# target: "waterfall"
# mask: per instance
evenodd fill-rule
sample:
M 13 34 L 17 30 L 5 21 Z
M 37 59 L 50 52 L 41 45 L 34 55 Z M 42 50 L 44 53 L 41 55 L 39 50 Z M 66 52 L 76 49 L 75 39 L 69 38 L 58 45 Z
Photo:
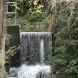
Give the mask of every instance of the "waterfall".
M 49 64 L 45 64 L 47 63 L 45 62 L 47 57 L 48 57 L 49 50 L 48 52 L 49 48 L 49 46 L 48 46 L 50 38 L 51 38 L 51 33 L 49 32 L 21 32 L 20 35 L 21 50 L 20 57 L 21 62 L 21 66 L 18 68 L 17 77 L 18 78 L 49 78 L 49 74 L 51 73 L 51 68 Z
M 21 63 L 28 62 L 30 64 L 32 64 L 41 63 L 41 64 L 46 62 L 47 61 L 48 63 L 48 55 L 49 51 L 48 53 L 49 48 L 48 44 L 49 46 L 49 38 L 51 38 L 51 33 L 49 32 L 22 32 L 20 33 L 21 47 Z
M 45 40 L 41 39 L 40 44 L 40 57 L 41 55 L 40 59 L 42 60 L 40 60 L 43 65 L 44 62 L 44 58 L 45 60 L 44 55 L 44 41 Z

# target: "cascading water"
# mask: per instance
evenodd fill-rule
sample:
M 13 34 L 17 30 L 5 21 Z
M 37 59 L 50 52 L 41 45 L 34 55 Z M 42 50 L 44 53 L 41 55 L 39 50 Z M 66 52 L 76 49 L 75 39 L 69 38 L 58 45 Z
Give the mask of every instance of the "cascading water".
M 41 77 L 43 76 L 40 77 L 40 75 L 43 75 L 39 73 L 44 73 L 44 75 L 47 75 L 47 78 L 50 77 L 49 76 L 50 70 L 50 66 L 44 65 L 38 65 L 40 64 L 36 65 L 29 65 L 29 66 L 24 64 L 20 67 L 17 78 L 46 78 L 46 77 Z
M 40 57 L 41 55 L 40 60 L 43 65 L 44 61 L 44 58 L 45 60 L 44 55 L 44 41 L 45 40 L 41 39 L 40 44 Z
M 48 51 L 49 38 L 51 38 L 51 33 L 49 32 L 21 32 L 20 34 L 21 48 L 21 54 L 20 52 L 21 56 L 20 54 L 21 66 L 17 69 L 18 73 L 17 71 L 17 77 L 15 78 L 49 78 L 49 74 L 51 73 L 51 69 L 49 63 L 47 66 L 46 61 L 46 59 L 48 55 L 49 52 Z

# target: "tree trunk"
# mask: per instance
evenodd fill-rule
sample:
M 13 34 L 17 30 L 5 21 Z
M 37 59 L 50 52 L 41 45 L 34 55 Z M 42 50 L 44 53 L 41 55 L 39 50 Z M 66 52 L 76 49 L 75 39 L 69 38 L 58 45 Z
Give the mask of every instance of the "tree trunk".
M 48 19 L 49 17 L 49 26 L 48 30 L 49 32 L 53 32 L 54 34 L 55 30 L 55 24 L 56 20 L 55 15 L 51 14 L 50 13 Z
M 56 26 L 56 0 L 50 0 L 49 4 L 50 2 L 49 6 L 50 5 L 49 9 L 48 22 L 49 25 L 48 30 L 50 32 L 52 32 L 52 51 L 51 55 L 52 53 L 52 57 L 55 49 L 55 38 Z M 56 78 L 56 75 L 52 72 L 54 72 L 54 63 L 52 61 L 51 70 L 51 78 Z M 53 59 L 50 60 L 53 61 Z
M 5 68 L 4 70 L 5 66 L 4 68 L 5 60 L 5 41 L 4 28 L 4 18 L 3 5 L 3 0 L 0 0 L 0 78 L 5 78 L 4 75 L 5 77 L 4 71 L 5 73 Z

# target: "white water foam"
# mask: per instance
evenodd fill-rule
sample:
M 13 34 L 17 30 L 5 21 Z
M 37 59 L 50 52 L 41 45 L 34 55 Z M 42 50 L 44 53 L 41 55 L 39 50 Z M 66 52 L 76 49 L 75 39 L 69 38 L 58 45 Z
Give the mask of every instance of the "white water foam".
M 38 73 L 41 72 L 42 72 L 49 75 L 49 74 L 51 71 L 51 70 L 50 66 L 46 65 L 30 65 L 30 66 L 23 64 L 19 69 L 18 73 L 17 78 L 36 78 Z

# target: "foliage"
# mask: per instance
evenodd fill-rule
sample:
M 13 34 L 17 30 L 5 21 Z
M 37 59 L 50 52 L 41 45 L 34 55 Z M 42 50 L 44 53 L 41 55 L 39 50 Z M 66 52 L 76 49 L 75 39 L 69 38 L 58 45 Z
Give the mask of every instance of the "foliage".
M 6 52 L 6 56 L 8 56 L 4 59 L 6 59 L 6 63 L 8 63 L 9 65 L 11 57 L 15 55 L 16 53 L 16 51 L 17 47 L 15 45 L 14 47 L 10 47 Z
M 41 0 L 33 0 L 35 1 L 31 0 L 26 0 L 20 1 L 18 0 L 17 9 L 17 21 L 19 25 L 20 23 L 21 27 L 21 31 L 42 31 L 43 28 L 43 31 L 46 31 L 48 26 L 48 21 L 47 16 L 48 18 L 47 13 L 44 9 L 44 5 L 42 4 Z
M 78 33 L 77 35 L 78 31 L 78 3 L 74 3 L 70 2 L 69 3 L 65 1 L 62 2 L 58 1 L 55 7 L 55 3 L 53 6 L 53 0 L 47 1 L 49 0 L 45 0 L 45 2 L 41 2 L 41 0 L 19 0 L 21 1 L 17 0 L 18 4 L 16 8 L 17 10 L 17 21 L 19 25 L 20 23 L 21 27 L 21 31 L 47 31 L 49 26 L 48 22 L 50 19 L 48 21 L 48 14 L 50 14 L 50 13 L 54 15 L 55 15 L 56 19 L 55 30 L 57 30 L 53 33 L 55 33 L 54 37 L 55 35 L 55 51 L 53 52 L 53 56 L 49 58 L 52 59 L 52 63 L 54 67 L 53 66 L 54 71 L 56 74 L 60 73 L 67 74 L 71 74 L 69 75 L 73 74 L 71 73 L 78 74 Z M 12 48 L 6 53 L 9 53 L 11 49 L 12 51 L 13 49 L 12 54 L 14 50 L 15 52 L 14 48 Z M 66 76 L 62 77 L 64 78 Z M 47 4 L 47 8 L 46 6 Z M 46 11 L 45 9 L 46 7 Z M 69 78 L 71 78 L 70 76 Z M 49 3 L 51 4 L 48 4 Z M 10 57 L 10 54 L 9 55 Z
M 55 38 L 56 36 L 55 45 L 55 51 L 53 55 L 53 59 L 55 67 L 56 74 L 57 73 L 65 73 L 63 74 L 68 73 L 75 73 L 74 75 L 78 73 L 78 47 L 77 49 L 78 43 L 78 34 L 77 36 L 78 30 L 77 31 L 78 27 L 77 24 L 78 20 L 78 13 L 77 15 L 78 9 L 78 5 L 77 5 L 78 3 L 72 3 L 69 5 L 67 4 L 69 3 L 63 2 L 62 3 L 58 3 L 57 6 L 56 11 L 57 9 L 57 15 L 56 19 L 57 21 L 56 28 L 57 26 L 56 31 Z M 67 7 L 64 6 L 68 5 Z M 66 8 L 62 9 L 64 7 Z M 74 4 L 73 6 L 71 5 Z M 62 8 L 61 7 L 59 6 L 62 6 Z

